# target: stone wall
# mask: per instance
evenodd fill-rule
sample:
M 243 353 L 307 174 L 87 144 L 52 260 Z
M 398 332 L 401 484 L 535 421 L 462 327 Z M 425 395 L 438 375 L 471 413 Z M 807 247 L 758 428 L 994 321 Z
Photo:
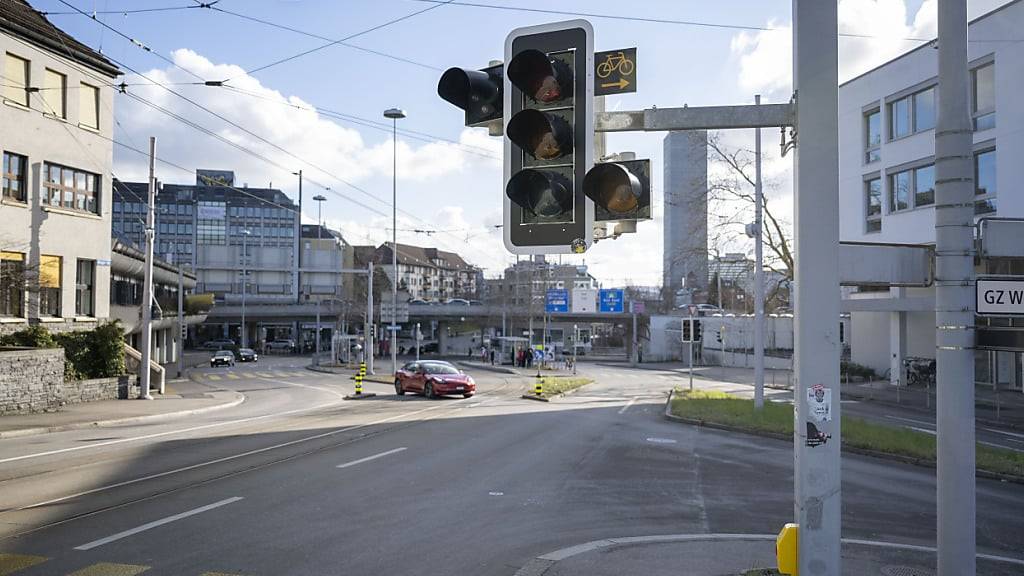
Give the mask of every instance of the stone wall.
M 65 382 L 63 388 L 62 404 L 67 404 L 124 398 L 128 398 L 128 376 L 115 377 Z
M 0 348 L 0 415 L 56 411 L 62 405 L 65 361 L 63 348 L 45 349 L 32 349 Z

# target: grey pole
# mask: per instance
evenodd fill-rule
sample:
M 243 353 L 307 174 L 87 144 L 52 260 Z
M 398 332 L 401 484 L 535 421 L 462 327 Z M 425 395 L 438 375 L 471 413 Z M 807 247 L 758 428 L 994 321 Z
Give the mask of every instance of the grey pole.
M 939 77 L 937 99 L 939 107 L 935 134 L 936 338 L 937 412 L 937 566 L 939 576 L 972 576 L 976 573 L 975 448 L 974 409 L 974 360 L 975 284 L 973 238 L 973 204 L 972 127 L 968 105 L 969 85 L 967 51 L 968 30 L 966 0 L 940 0 L 938 8 L 938 40 Z
M 298 207 L 297 224 L 295 248 L 296 252 L 295 257 L 294 271 L 295 275 L 294 282 L 296 303 L 301 304 L 301 278 L 302 256 L 301 224 L 303 200 L 303 172 L 300 168 L 300 170 L 292 174 L 298 176 Z
M 373 324 L 373 312 L 374 308 L 373 297 L 373 286 L 374 268 L 372 260 L 368 265 L 367 273 L 368 277 L 367 286 L 367 300 L 366 321 L 364 325 L 364 357 L 367 363 L 367 369 L 369 374 L 374 374 L 374 343 L 371 335 Z
M 838 320 L 840 313 L 840 292 L 838 278 L 838 69 L 837 3 L 814 0 L 793 0 L 793 76 L 797 99 L 798 140 L 794 155 L 795 277 L 795 414 L 794 445 L 795 469 L 795 515 L 799 528 L 799 574 L 841 575 L 841 511 L 840 426 Z M 823 399 L 831 396 L 830 419 L 812 411 L 819 390 Z
M 398 311 L 397 300 L 398 273 L 397 260 L 397 119 L 406 118 L 406 114 L 402 109 L 393 108 L 385 111 L 384 116 L 393 120 L 393 188 L 392 263 L 394 277 L 392 284 L 392 293 L 393 297 L 391 322 L 390 327 L 390 336 L 392 364 L 392 373 L 397 372 L 397 327 L 396 323 Z
M 576 366 L 578 349 L 579 339 L 579 332 L 578 325 L 574 325 L 573 348 L 573 374 L 575 375 L 577 370 Z
M 242 232 L 242 257 L 241 261 L 242 269 L 242 283 L 241 316 L 240 339 L 240 346 L 244 348 L 247 347 L 246 312 L 246 299 L 248 279 L 247 276 L 248 273 L 246 264 L 247 250 L 247 238 L 252 232 L 245 228 Z
M 693 392 L 693 348 L 695 340 L 695 331 L 694 333 L 695 324 L 694 319 L 691 317 L 687 320 L 690 324 L 690 333 L 691 339 L 688 344 L 689 368 L 688 367 L 689 386 L 689 390 Z
M 178 268 L 178 323 L 177 327 L 178 331 L 177 370 L 177 377 L 181 378 L 183 371 L 183 355 L 185 339 L 185 328 L 183 304 L 184 300 L 183 289 L 183 267 L 181 262 L 180 253 L 176 253 L 176 264 Z
M 145 234 L 146 241 L 145 254 L 144 282 L 142 304 L 142 316 L 140 374 L 140 384 L 139 399 L 154 399 L 150 393 L 151 378 L 150 369 L 152 340 L 153 269 L 155 226 L 155 199 L 156 195 L 155 164 L 155 137 L 150 137 L 149 173 L 147 215 Z
M 755 133 L 755 214 L 754 231 L 755 253 L 754 290 L 754 352 L 755 356 L 754 377 L 754 407 L 759 410 L 763 407 L 764 397 L 764 285 L 762 229 L 763 225 L 762 155 L 761 148 L 761 128 L 756 128 Z M 755 104 L 760 106 L 760 95 L 755 95 Z
M 321 349 L 321 301 L 318 295 L 316 303 L 316 328 L 315 341 L 314 364 L 319 364 L 319 356 Z M 318 205 L 318 213 L 317 244 L 316 251 L 320 251 L 320 243 L 322 239 L 321 235 L 322 227 L 322 203 L 327 199 L 322 195 L 318 194 L 312 198 Z M 314 267 L 316 267 L 316 259 L 314 259 Z
M 420 342 L 421 336 L 420 327 L 420 323 L 416 323 L 415 346 L 416 349 L 415 354 L 415 358 L 417 362 L 420 360 Z

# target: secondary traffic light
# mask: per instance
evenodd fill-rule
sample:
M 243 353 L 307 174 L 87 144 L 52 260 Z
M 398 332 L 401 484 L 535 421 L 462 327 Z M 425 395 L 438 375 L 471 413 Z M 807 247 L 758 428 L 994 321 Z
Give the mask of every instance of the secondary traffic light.
M 504 240 L 508 251 L 519 254 L 562 253 L 582 253 L 592 244 L 594 208 L 584 193 L 584 178 L 593 161 L 593 31 L 588 21 L 574 21 L 521 28 L 513 31 L 506 39 L 503 98 L 505 146 L 504 163 Z
M 702 321 L 698 319 L 693 319 L 693 336 L 692 341 L 696 342 L 700 342 L 702 339 Z
M 682 318 L 682 342 L 692 342 L 692 337 L 691 330 L 692 320 L 687 318 Z
M 483 125 L 502 118 L 503 94 L 503 68 L 500 63 L 480 70 L 470 70 L 459 68 L 449 68 L 441 77 L 437 89 L 440 97 L 465 111 L 465 125 L 470 127 Z
M 651 219 L 651 209 L 650 160 L 623 160 L 596 164 L 584 177 L 583 187 L 585 195 L 595 203 L 595 222 Z

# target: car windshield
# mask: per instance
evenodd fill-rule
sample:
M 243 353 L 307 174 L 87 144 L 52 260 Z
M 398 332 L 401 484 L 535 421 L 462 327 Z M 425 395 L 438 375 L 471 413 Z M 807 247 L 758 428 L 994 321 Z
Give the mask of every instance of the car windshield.
M 218 357 L 229 357 L 233 354 L 229 351 L 218 351 L 215 356 Z
M 450 364 L 438 363 L 425 363 L 421 365 L 424 371 L 425 372 L 431 374 L 460 374 L 459 370 Z
M 251 354 L 255 352 L 251 349 L 247 348 L 242 348 L 238 351 L 241 353 L 247 354 Z

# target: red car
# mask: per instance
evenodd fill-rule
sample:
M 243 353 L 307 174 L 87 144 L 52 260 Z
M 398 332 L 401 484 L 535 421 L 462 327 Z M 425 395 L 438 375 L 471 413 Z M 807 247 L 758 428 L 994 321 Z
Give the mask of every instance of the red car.
M 450 363 L 441 361 L 421 361 L 406 363 L 395 375 L 395 390 L 397 395 L 403 395 L 407 392 L 421 393 L 428 398 L 445 395 L 461 395 L 467 398 L 472 397 L 476 390 L 475 382 L 470 376 L 462 372 Z

